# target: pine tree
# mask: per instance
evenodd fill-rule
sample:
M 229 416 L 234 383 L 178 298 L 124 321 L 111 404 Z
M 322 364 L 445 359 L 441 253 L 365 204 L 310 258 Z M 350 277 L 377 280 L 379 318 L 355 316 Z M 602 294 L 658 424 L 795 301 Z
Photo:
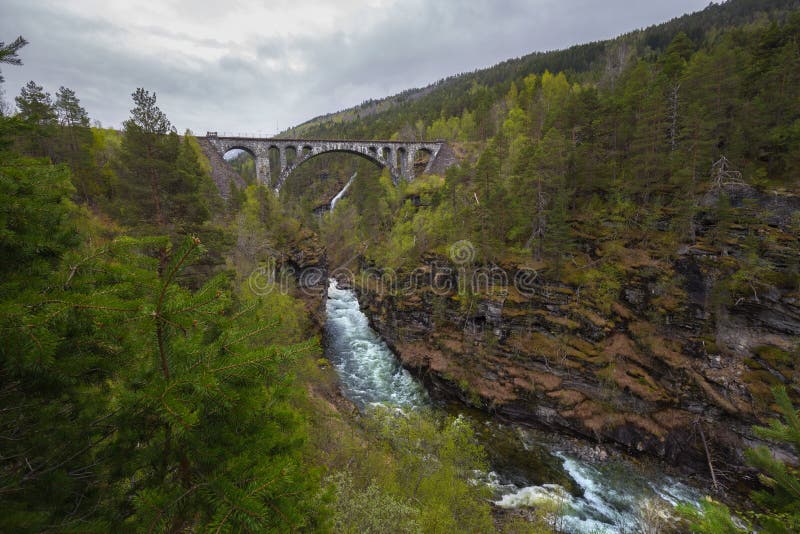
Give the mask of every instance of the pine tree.
M 167 199 L 167 183 L 173 170 L 178 151 L 178 140 L 174 130 L 166 116 L 156 105 L 156 95 L 140 88 L 132 94 L 135 106 L 131 111 L 131 118 L 125 121 L 119 159 L 120 163 L 120 173 L 124 179 L 119 208 L 124 220 L 153 228 L 159 233 L 167 233 L 172 222 Z
M 746 455 L 749 463 L 761 471 L 759 479 L 768 489 L 756 491 L 752 495 L 753 500 L 766 510 L 766 514 L 759 516 L 760 521 L 768 532 L 797 532 L 800 528 L 800 471 L 795 467 L 790 466 L 775 457 L 767 448 L 763 446 L 747 451 Z M 754 429 L 757 435 L 762 438 L 790 445 L 796 452 L 800 452 L 800 416 L 793 405 L 784 387 L 777 387 L 772 390 L 783 421 L 772 419 L 767 427 L 758 427 Z
M 286 345 L 277 331 L 282 319 L 259 302 L 235 299 L 227 292 L 228 280 L 219 275 L 194 293 L 177 285 L 184 271 L 203 252 L 196 237 L 169 255 L 165 267 L 147 251 L 164 247 L 164 239 L 121 239 L 98 248 L 76 249 L 64 254 L 64 268 L 51 279 L 58 283 L 45 294 L 16 290 L 13 299 L 2 300 L 4 343 L 0 353 L 3 369 L 0 393 L 8 410 L 0 413 L 0 428 L 14 438 L 0 467 L 0 485 L 5 496 L 0 526 L 4 531 L 37 532 L 43 529 L 105 531 L 154 530 L 162 532 L 218 528 L 222 531 L 287 531 L 313 526 L 317 520 L 317 475 L 303 466 L 301 459 L 305 436 L 302 421 L 290 402 L 296 393 L 286 369 L 314 346 L 309 343 Z
M 666 88 L 668 103 L 668 118 L 669 124 L 668 131 L 670 146 L 670 150 L 675 151 L 678 147 L 680 120 L 680 93 L 681 85 L 680 78 L 687 66 L 687 62 L 692 55 L 694 46 L 692 42 L 684 32 L 679 32 L 667 48 L 661 59 L 663 75 L 666 79 Z
M 166 186 L 166 193 L 167 209 L 174 221 L 182 226 L 185 231 L 193 231 L 209 217 L 209 208 L 208 203 L 211 197 L 207 201 L 200 193 L 207 175 L 201 166 L 196 152 L 186 134 L 179 147 L 174 174 Z M 204 191 L 209 194 L 214 191 Z
M 53 157 L 53 138 L 55 134 L 56 114 L 50 93 L 44 92 L 44 88 L 33 81 L 29 81 L 21 90 L 19 95 L 15 99 L 18 110 L 18 118 L 22 120 L 24 127 L 18 134 L 23 151 L 29 155 L 36 157 Z
M 570 109 L 574 118 L 572 132 L 572 143 L 574 154 L 572 161 L 573 170 L 572 175 L 573 180 L 568 184 L 570 188 L 574 188 L 577 196 L 589 194 L 606 189 L 611 172 L 613 154 L 609 146 L 609 140 L 610 134 L 606 131 L 604 121 L 609 110 L 608 104 L 602 100 L 597 88 L 591 87 L 584 87 L 570 98 Z
M 94 341 L 84 338 L 89 344 L 74 343 L 91 325 L 68 313 L 57 313 L 50 303 L 62 296 L 62 289 L 67 277 L 56 277 L 61 262 L 77 245 L 76 211 L 68 200 L 73 191 L 67 168 L 6 152 L 0 154 L 0 204 L 4 207 L 0 221 L 0 327 L 3 339 L 0 350 L 0 433 L 4 436 L 3 453 L 0 459 L 0 501 L 4 512 L 0 516 L 0 530 L 7 532 L 39 532 L 53 528 L 71 512 L 81 514 L 85 511 L 77 505 L 85 496 L 88 503 L 101 487 L 91 488 L 92 472 L 84 469 L 94 462 L 90 444 L 100 437 L 92 423 L 105 413 L 103 403 L 92 396 L 106 362 Z
M 168 237 L 111 240 L 90 221 L 79 220 L 79 212 L 68 198 L 73 194 L 68 167 L 0 152 L 0 325 L 4 340 L 0 348 L 0 432 L 7 439 L 0 462 L 0 532 L 83 531 L 246 531 L 318 529 L 324 515 L 319 506 L 318 477 L 302 464 L 305 428 L 292 403 L 299 391 L 291 385 L 291 362 L 314 348 L 313 343 L 287 344 L 281 308 L 269 309 L 263 301 L 234 297 L 228 278 L 221 275 L 205 283 L 190 271 L 204 249 L 196 238 L 173 250 Z M 163 161 L 166 191 L 185 204 L 183 196 L 197 190 L 202 169 L 188 138 L 180 146 L 175 134 L 158 137 L 176 156 Z M 206 217 L 169 207 L 194 225 Z M 19 120 L 0 119 L 0 134 Z
M 685 164 L 691 177 L 692 186 L 696 183 L 712 163 L 728 150 L 740 151 L 732 147 L 737 131 L 735 110 L 742 108 L 740 78 L 738 74 L 742 69 L 740 54 L 731 39 L 724 39 L 725 45 L 717 47 L 710 53 L 699 51 L 692 56 L 682 78 L 682 86 L 685 103 L 681 105 L 685 119 L 682 139 Z
M 506 143 L 504 139 L 499 135 L 492 139 L 479 158 L 475 167 L 475 173 L 472 210 L 475 216 L 473 224 L 473 231 L 477 238 L 477 242 L 484 259 L 492 258 L 506 233 L 504 229 L 507 222 L 505 215 L 500 212 L 504 199 L 501 176 L 501 165 L 504 159 L 500 147 Z
M 641 60 L 631 72 L 625 82 L 624 104 L 628 111 L 628 123 L 630 127 L 628 141 L 628 152 L 626 166 L 634 180 L 635 188 L 643 200 L 646 200 L 656 187 L 665 181 L 664 177 L 667 173 L 666 157 L 670 147 L 668 132 L 671 124 L 669 114 L 669 96 L 664 84 L 665 80 L 658 77 L 652 65 Z
M 80 105 L 80 101 L 77 97 L 74 91 L 62 85 L 56 93 L 56 98 L 54 106 L 60 126 L 72 128 L 79 127 L 89 128 L 89 118 L 85 109 Z
M 569 214 L 569 201 L 574 192 L 567 189 L 564 179 L 559 179 L 554 185 L 552 204 L 548 211 L 548 230 L 545 236 L 544 245 L 544 253 L 553 260 L 553 266 L 556 278 L 560 276 L 564 258 L 569 256 L 573 249 L 573 242 L 570 225 Z
M 560 204 L 556 209 L 560 221 L 565 221 L 564 211 L 566 199 L 564 195 L 566 167 L 567 163 L 567 149 L 564 137 L 557 129 L 551 128 L 537 145 L 533 160 L 534 169 L 533 173 L 534 181 L 532 220 L 532 233 L 525 247 L 533 247 L 535 258 L 542 259 L 546 252 L 546 239 L 548 235 L 554 197 L 556 192 L 561 192 Z M 549 253 L 557 254 L 555 250 L 551 247 Z M 558 233 L 565 235 L 562 226 Z
M 20 117 L 27 122 L 33 124 L 42 126 L 49 125 L 55 122 L 56 118 L 56 114 L 50 94 L 44 91 L 44 88 L 33 81 L 29 81 L 26 85 L 22 87 L 20 94 L 15 100 L 18 108 Z
M 87 112 L 81 105 L 74 91 L 65 87 L 61 86 L 57 92 L 54 107 L 58 122 L 57 135 L 54 140 L 53 161 L 67 163 L 72 170 L 73 180 L 81 200 L 88 203 L 93 203 L 97 194 L 97 169 L 90 152 L 93 141 L 93 136 L 89 124 L 89 118 Z
M 145 297 L 133 318 L 138 326 L 128 337 L 130 361 L 114 385 L 119 433 L 112 455 L 119 471 L 116 493 L 125 496 L 120 514 L 111 519 L 120 528 L 141 528 L 167 532 L 211 528 L 223 531 L 287 531 L 314 526 L 317 477 L 301 464 L 301 451 L 305 439 L 302 421 L 289 403 L 294 391 L 285 371 L 292 361 L 311 350 L 313 344 L 285 345 L 279 342 L 272 316 L 265 325 L 261 303 L 238 301 L 226 293 L 227 278 L 218 276 L 193 293 L 175 283 L 204 250 L 195 237 L 169 255 L 169 261 L 158 273 L 153 292 Z
M 774 23 L 761 31 L 752 53 L 751 63 L 744 81 L 744 92 L 747 99 L 741 118 L 744 128 L 742 148 L 748 157 L 759 162 L 767 177 L 780 183 L 791 183 L 795 178 L 794 169 L 788 166 L 800 151 L 800 80 L 800 14 L 794 12 L 782 26 Z
M 749 463 L 760 471 L 759 479 L 765 488 L 751 492 L 751 498 L 762 510 L 746 514 L 753 519 L 761 531 L 773 534 L 787 534 L 800 531 L 800 470 L 795 466 L 789 465 L 774 455 L 765 445 L 744 452 Z M 793 405 L 784 386 L 771 389 L 783 420 L 771 419 L 766 427 L 754 427 L 754 433 L 764 439 L 791 446 L 796 452 L 800 452 L 800 415 Z M 749 528 L 744 530 L 734 525 L 728 507 L 710 500 L 703 504 L 702 514 L 689 505 L 682 506 L 680 512 L 690 520 L 692 532 L 727 532 L 736 533 L 753 531 Z

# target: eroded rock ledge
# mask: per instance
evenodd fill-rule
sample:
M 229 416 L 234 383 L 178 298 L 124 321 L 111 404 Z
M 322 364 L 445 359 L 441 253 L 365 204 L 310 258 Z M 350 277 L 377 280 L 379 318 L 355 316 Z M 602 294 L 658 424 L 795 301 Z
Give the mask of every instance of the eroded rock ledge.
M 800 295 L 774 291 L 730 306 L 719 306 L 709 294 L 719 259 L 703 250 L 686 250 L 667 266 L 632 253 L 618 299 L 601 298 L 562 283 L 540 279 L 522 295 L 512 284 L 489 285 L 474 292 L 457 290 L 475 271 L 451 264 L 444 256 L 428 255 L 413 273 L 388 286 L 364 277 L 354 284 L 364 311 L 404 364 L 430 385 L 435 394 L 459 400 L 517 422 L 566 432 L 599 442 L 612 443 L 630 452 L 653 455 L 689 471 L 708 473 L 708 460 L 701 436 L 705 434 L 714 465 L 744 469 L 743 451 L 757 443 L 751 428 L 772 414 L 770 385 L 792 383 L 795 367 L 791 354 L 795 337 L 800 335 Z M 665 274 L 681 274 L 681 291 L 664 292 L 662 281 Z M 499 265 L 513 281 L 520 264 Z M 443 285 L 442 276 L 452 278 Z

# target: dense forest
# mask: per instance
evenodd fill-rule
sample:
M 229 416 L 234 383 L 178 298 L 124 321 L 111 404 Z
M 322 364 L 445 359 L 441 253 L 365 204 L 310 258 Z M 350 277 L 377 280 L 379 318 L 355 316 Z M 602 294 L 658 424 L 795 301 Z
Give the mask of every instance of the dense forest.
M 746 500 L 715 477 L 707 502 L 681 507 L 672 528 L 643 511 L 639 526 L 642 532 L 795 532 L 800 530 L 800 472 L 787 458 L 800 452 L 797 375 L 800 346 L 788 319 L 781 334 L 751 342 L 731 384 L 735 399 L 688 362 L 687 346 L 709 361 L 727 351 L 716 333 L 731 318 L 795 305 L 800 291 L 800 14 L 793 0 L 735 0 L 612 40 L 528 56 L 302 124 L 287 134 L 310 137 L 444 139 L 461 160 L 443 176 L 428 175 L 397 185 L 368 162 L 345 156 L 319 156 L 298 169 L 280 195 L 257 183 L 252 159 L 242 153 L 229 160 L 246 184 L 222 198 L 212 180 L 210 164 L 191 131 L 179 135 L 148 89 L 134 89 L 130 114 L 120 131 L 94 127 L 74 90 L 60 86 L 53 95 L 32 80 L 0 112 L 0 461 L 0 530 L 7 532 L 253 532 L 276 531 L 389 532 L 555 532 L 557 511 L 542 505 L 526 514 L 498 519 L 474 473 L 488 470 L 487 457 L 467 419 L 423 412 L 400 414 L 382 407 L 360 413 L 340 397 L 336 375 L 320 350 L 319 291 L 293 275 L 306 266 L 408 276 L 433 257 L 453 262 L 453 243 L 470 243 L 468 268 L 526 265 L 537 272 L 537 283 L 569 297 L 570 315 L 558 316 L 552 303 L 539 315 L 556 335 L 534 339 L 563 358 L 544 362 L 591 381 L 600 398 L 575 418 L 603 425 L 628 410 L 626 395 L 644 399 L 632 408 L 670 405 L 680 395 L 725 408 L 706 413 L 742 422 L 762 445 L 743 452 L 754 490 Z M 497 409 L 468 372 L 472 356 L 494 354 L 511 341 L 488 334 L 457 335 L 467 346 L 463 374 L 448 377 L 475 407 Z M 452 318 L 463 330 L 482 296 L 464 290 L 444 298 L 420 297 L 444 333 Z M 608 323 L 622 325 L 613 332 L 660 363 L 606 357 L 583 338 L 574 314 L 589 318 L 598 347 Z M 0 46 L 2 68 L 23 68 L 24 38 Z M 686 283 L 696 271 L 705 275 L 701 314 Z M 321 209 L 354 173 L 354 185 L 330 214 Z M 252 275 L 274 265 L 289 275 L 261 284 Z M 646 280 L 648 290 L 628 298 L 632 280 Z M 648 313 L 634 318 L 633 300 L 646 300 Z M 534 343 L 529 336 L 515 348 L 519 360 Z M 726 442 L 709 431 L 709 440 L 724 453 Z M 533 311 L 518 312 L 534 326 Z

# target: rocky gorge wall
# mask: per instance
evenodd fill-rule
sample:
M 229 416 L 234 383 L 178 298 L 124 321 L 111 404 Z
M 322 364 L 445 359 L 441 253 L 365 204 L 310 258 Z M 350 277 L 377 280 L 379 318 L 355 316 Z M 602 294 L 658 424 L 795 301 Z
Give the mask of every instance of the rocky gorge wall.
M 381 270 L 366 268 L 354 283 L 364 311 L 407 368 L 425 380 L 439 397 L 454 398 L 519 423 L 548 428 L 619 446 L 629 452 L 652 455 L 691 471 L 708 474 L 709 459 L 718 473 L 745 467 L 743 450 L 758 444 L 751 427 L 774 415 L 770 387 L 783 383 L 796 396 L 797 344 L 800 337 L 800 294 L 795 290 L 757 288 L 752 297 L 721 303 L 714 288 L 729 257 L 699 243 L 682 247 L 667 261 L 657 261 L 634 248 L 626 250 L 618 288 L 600 293 L 539 275 L 523 288 L 511 282 L 530 275 L 524 264 L 512 262 L 490 266 L 464 265 L 444 255 L 426 254 L 415 270 L 384 284 Z M 784 203 L 773 213 L 794 212 L 798 207 Z

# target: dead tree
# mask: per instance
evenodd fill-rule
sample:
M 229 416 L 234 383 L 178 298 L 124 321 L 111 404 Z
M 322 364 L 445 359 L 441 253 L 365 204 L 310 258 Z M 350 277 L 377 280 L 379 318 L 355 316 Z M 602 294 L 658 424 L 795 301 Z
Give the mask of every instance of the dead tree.
M 746 185 L 743 179 L 740 171 L 733 169 L 728 159 L 723 154 L 720 159 L 714 162 L 711 168 L 712 190 L 717 190 L 727 186 L 742 186 Z

